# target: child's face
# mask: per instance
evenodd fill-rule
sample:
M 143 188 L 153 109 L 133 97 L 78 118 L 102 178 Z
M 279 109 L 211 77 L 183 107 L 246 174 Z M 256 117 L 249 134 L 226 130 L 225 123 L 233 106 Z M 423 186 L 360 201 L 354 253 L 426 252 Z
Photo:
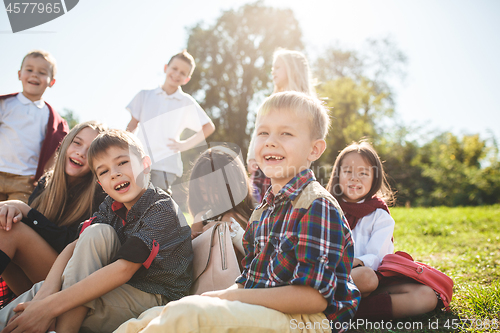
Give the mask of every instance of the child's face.
M 255 157 L 258 165 L 266 176 L 270 178 L 273 185 L 279 185 L 280 188 L 287 184 L 296 174 L 310 167 L 310 164 L 321 156 L 326 146 L 325 141 L 321 139 L 312 139 L 310 127 L 310 119 L 305 115 L 300 113 L 287 110 L 270 110 L 270 112 L 259 117 L 256 129 L 257 134 L 256 139 Z
M 372 166 L 363 158 L 361 154 L 354 152 L 346 154 L 340 166 L 339 183 L 342 193 L 342 198 L 348 202 L 357 202 L 367 195 L 371 188 L 374 176 L 374 171 Z
M 52 67 L 50 63 L 42 57 L 29 56 L 24 59 L 21 70 L 18 71 L 18 75 L 19 79 L 22 83 L 23 89 L 23 94 L 29 99 L 33 101 L 39 101 L 47 87 L 52 87 L 56 80 L 51 77 Z
M 273 81 L 274 85 L 279 89 L 277 90 L 282 90 L 286 87 L 288 86 L 288 78 L 286 68 L 284 63 L 282 59 L 281 58 L 277 58 L 275 62 L 274 61 L 272 71 Z
M 98 132 L 90 127 L 86 127 L 79 132 L 78 133 L 68 147 L 66 152 L 65 171 L 70 184 L 79 178 L 84 177 L 90 170 L 87 159 L 87 151 L 94 138 L 97 136 Z
M 97 177 L 104 191 L 116 201 L 123 203 L 128 211 L 136 203 L 146 190 L 147 186 L 146 179 L 148 178 L 143 174 L 148 172 L 150 162 L 147 156 L 142 159 L 127 149 L 116 147 L 110 147 L 104 152 L 97 156 L 94 161 Z
M 176 87 L 176 88 L 185 84 L 190 80 L 191 65 L 187 63 L 187 62 L 183 60 L 178 58 L 173 58 L 169 65 L 165 65 L 166 80 L 166 84 L 172 87 Z

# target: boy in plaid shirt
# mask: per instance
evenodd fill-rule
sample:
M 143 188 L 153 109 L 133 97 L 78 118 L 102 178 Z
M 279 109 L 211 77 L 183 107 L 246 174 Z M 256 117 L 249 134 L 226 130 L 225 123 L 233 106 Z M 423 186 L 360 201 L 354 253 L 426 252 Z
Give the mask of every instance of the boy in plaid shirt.
M 361 296 L 350 276 L 354 252 L 350 229 L 337 202 L 316 180 L 310 168 L 311 163 L 319 158 L 326 148 L 325 138 L 329 124 L 329 118 L 326 110 L 319 100 L 297 92 L 282 92 L 270 96 L 261 107 L 257 116 L 256 137 L 256 160 L 259 166 L 271 180 L 271 187 L 251 217 L 243 240 L 246 256 L 243 261 L 244 271 L 233 286 L 228 289 L 205 293 L 201 296 L 190 296 L 169 304 L 157 312 L 158 319 L 147 323 L 131 320 L 119 328 L 117 332 L 133 332 L 132 327 L 146 327 L 145 333 L 160 332 L 165 328 L 175 327 L 175 331 L 204 332 L 288 332 L 307 329 L 320 332 L 340 331 L 348 327 L 348 321 L 353 317 Z M 147 320 L 153 320 L 155 313 L 147 313 L 140 316 Z

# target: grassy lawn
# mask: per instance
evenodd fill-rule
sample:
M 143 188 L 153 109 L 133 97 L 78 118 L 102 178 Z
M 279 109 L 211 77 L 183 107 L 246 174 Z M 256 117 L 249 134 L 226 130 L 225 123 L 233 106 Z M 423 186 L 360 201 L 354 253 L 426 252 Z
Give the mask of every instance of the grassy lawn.
M 500 205 L 492 206 L 450 208 L 446 207 L 428 208 L 392 208 L 391 212 L 396 222 L 394 239 L 395 249 L 410 253 L 416 261 L 424 262 L 442 271 L 454 280 L 454 291 L 450 314 L 438 312 L 405 320 L 392 322 L 392 330 L 382 326 L 366 329 L 366 325 L 350 332 L 500 332 Z

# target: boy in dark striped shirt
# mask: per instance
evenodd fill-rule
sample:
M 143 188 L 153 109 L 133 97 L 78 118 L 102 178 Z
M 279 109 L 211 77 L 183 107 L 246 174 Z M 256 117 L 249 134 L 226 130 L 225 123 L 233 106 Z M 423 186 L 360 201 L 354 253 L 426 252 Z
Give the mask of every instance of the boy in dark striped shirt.
M 271 187 L 251 217 L 243 240 L 246 256 L 243 261 L 244 271 L 233 286 L 225 290 L 204 293 L 202 296 L 190 296 L 168 304 L 159 315 L 160 319 L 139 325 L 133 320 L 120 327 L 118 332 L 129 332 L 132 325 L 143 327 L 148 326 L 143 332 L 159 332 L 163 327 L 185 332 L 212 331 L 229 332 L 288 332 L 307 328 L 309 332 L 337 332 L 347 328 L 360 300 L 360 295 L 350 276 L 354 252 L 350 229 L 336 200 L 316 181 L 309 165 L 321 156 L 326 147 L 325 138 L 329 125 L 329 118 L 326 110 L 319 100 L 297 92 L 284 92 L 274 94 L 265 101 L 258 112 L 256 124 L 256 160 L 259 166 L 271 180 Z
M 53 330 L 66 333 L 77 332 L 111 332 L 126 320 L 136 317 L 149 308 L 159 306 L 188 295 L 192 280 L 192 259 L 191 232 L 178 206 L 166 192 L 151 185 L 149 179 L 150 158 L 145 154 L 140 143 L 133 134 L 120 130 L 108 130 L 95 138 L 88 151 L 89 166 L 108 195 L 92 218 L 82 224 L 79 239 L 68 245 L 57 258 L 44 282 L 40 282 L 0 311 L 0 329 L 4 328 L 3 332 L 45 332 Z

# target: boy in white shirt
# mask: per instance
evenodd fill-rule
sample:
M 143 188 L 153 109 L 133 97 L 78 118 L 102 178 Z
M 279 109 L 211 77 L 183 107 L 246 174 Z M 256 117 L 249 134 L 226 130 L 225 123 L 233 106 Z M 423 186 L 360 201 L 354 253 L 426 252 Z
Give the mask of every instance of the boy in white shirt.
M 183 170 L 180 152 L 188 150 L 196 146 L 214 132 L 215 128 L 214 124 L 195 100 L 190 95 L 183 92 L 181 86 L 189 82 L 195 67 L 194 58 L 185 50 L 173 56 L 164 68 L 166 79 L 162 86 L 152 90 L 142 90 L 134 98 L 127 107 L 133 117 L 127 126 L 127 131 L 134 132 L 138 126 L 140 130 L 137 134 L 146 150 L 152 161 L 151 180 L 153 184 L 169 192 L 172 184 L 176 178 L 182 176 Z M 180 135 L 187 127 L 197 133 L 185 140 L 180 140 Z
M 47 87 L 52 87 L 55 82 L 56 65 L 53 57 L 46 51 L 36 50 L 27 54 L 23 59 L 18 75 L 23 87 L 22 93 L 18 93 L 0 96 L 0 201 L 11 200 L 20 200 L 27 203 L 28 198 L 34 189 L 33 182 L 39 178 L 52 165 L 55 152 L 61 141 L 69 131 L 67 122 L 41 98 Z

